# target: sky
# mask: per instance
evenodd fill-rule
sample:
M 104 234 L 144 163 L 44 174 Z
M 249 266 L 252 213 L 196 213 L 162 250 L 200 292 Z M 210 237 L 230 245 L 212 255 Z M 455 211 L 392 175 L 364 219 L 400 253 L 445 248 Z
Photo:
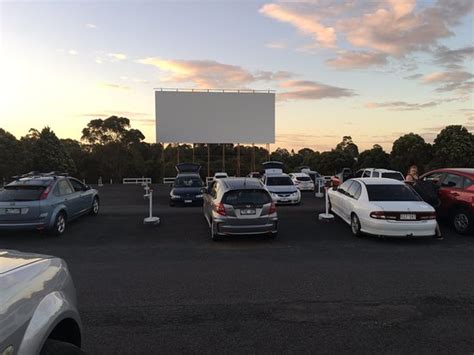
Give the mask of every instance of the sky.
M 129 117 L 133 128 L 141 129 L 148 142 L 155 142 L 154 87 L 189 88 L 268 89 L 277 91 L 276 116 L 276 142 L 271 146 L 298 150 L 304 146 L 321 151 L 333 148 L 346 135 L 350 135 L 361 150 L 378 143 L 390 152 L 393 141 L 401 135 L 414 131 L 431 143 L 443 126 L 460 123 L 474 132 L 474 0 L 417 1 L 413 0 L 346 1 L 323 0 L 279 2 L 259 1 L 59 1 L 50 2 L 0 1 L 0 127 L 19 137 L 25 135 L 29 129 L 50 126 L 60 138 L 80 139 L 81 131 L 90 120 L 115 115 Z

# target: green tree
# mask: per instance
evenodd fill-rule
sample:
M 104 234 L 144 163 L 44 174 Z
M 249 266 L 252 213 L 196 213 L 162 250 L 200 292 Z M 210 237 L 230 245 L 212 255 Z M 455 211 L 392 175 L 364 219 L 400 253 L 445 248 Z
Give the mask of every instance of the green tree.
M 81 140 L 91 145 L 98 144 L 104 145 L 110 143 L 116 143 L 120 142 L 126 144 L 137 143 L 142 141 L 146 137 L 138 130 L 134 129 L 130 129 L 130 119 L 123 117 L 111 116 L 105 120 L 97 119 L 92 120 L 88 123 L 87 127 L 82 130 L 82 135 Z
M 474 135 L 461 125 L 452 125 L 444 128 L 437 136 L 434 141 L 433 150 L 433 160 L 430 164 L 430 168 L 451 167 L 463 167 L 467 168 L 474 167 Z
M 425 141 L 420 135 L 412 133 L 404 135 L 394 141 L 390 157 L 390 163 L 392 168 L 405 173 L 411 165 L 417 165 L 420 172 L 423 172 L 430 161 L 432 156 L 432 152 L 431 145 L 425 142 Z
M 336 146 L 336 150 L 341 150 L 346 152 L 350 154 L 353 158 L 357 158 L 359 154 L 358 147 L 353 141 L 351 136 L 344 136 L 341 142 Z
M 390 164 L 390 155 L 384 151 L 380 145 L 374 144 L 372 149 L 366 150 L 360 153 L 357 165 L 360 168 L 388 168 Z
M 0 128 L 0 187 L 3 182 L 3 178 L 7 181 L 13 176 L 22 173 L 24 158 L 24 151 L 23 147 L 17 139 L 10 133 Z

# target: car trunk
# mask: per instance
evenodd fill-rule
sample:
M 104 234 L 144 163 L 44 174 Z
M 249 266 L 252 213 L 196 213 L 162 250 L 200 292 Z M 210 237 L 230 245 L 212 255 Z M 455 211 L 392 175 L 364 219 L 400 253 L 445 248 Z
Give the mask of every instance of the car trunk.
M 392 220 L 388 219 L 389 222 L 408 221 L 419 221 L 423 219 L 422 217 L 434 212 L 433 208 L 424 202 L 412 201 L 414 202 L 400 201 L 388 201 L 384 202 L 371 202 L 380 209 L 380 211 L 386 212 L 398 219 Z
M 223 198 L 223 203 L 225 210 L 227 216 L 236 218 L 242 223 L 249 222 L 251 225 L 252 220 L 268 217 L 269 215 L 271 204 L 271 198 L 268 193 L 268 192 L 262 189 L 245 189 L 243 190 L 234 190 L 226 193 Z
M 0 191 L 0 222 L 8 222 L 29 221 L 39 219 L 41 212 L 41 208 L 40 197 L 46 188 L 46 186 L 16 185 L 8 186 L 1 190 Z

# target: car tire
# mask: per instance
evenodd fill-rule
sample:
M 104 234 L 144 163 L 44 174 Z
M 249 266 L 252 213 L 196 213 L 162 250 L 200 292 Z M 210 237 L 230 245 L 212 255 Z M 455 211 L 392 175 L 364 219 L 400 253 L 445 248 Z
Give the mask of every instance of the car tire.
M 50 231 L 50 234 L 56 237 L 59 237 L 63 235 L 66 229 L 67 225 L 67 218 L 66 214 L 62 211 L 57 214 L 53 227 Z
M 211 219 L 210 228 L 210 237 L 212 241 L 219 241 L 220 239 L 218 235 L 215 231 L 215 226 L 213 221 Z
M 452 224 L 455 230 L 458 234 L 465 234 L 470 233 L 473 229 L 474 222 L 473 220 L 473 216 L 465 209 L 461 208 L 454 210 L 452 217 Z
M 96 197 L 94 197 L 89 215 L 93 216 L 97 216 L 99 212 L 100 204 L 100 202 L 98 198 Z
M 54 355 L 58 354 L 67 355 L 74 355 L 85 354 L 80 348 L 73 344 L 57 340 L 51 339 L 47 339 L 43 347 L 40 352 L 40 355 Z
M 175 203 L 174 202 L 170 200 L 169 202 L 169 206 L 172 207 L 176 206 L 175 205 Z
M 360 221 L 358 217 L 355 213 L 352 213 L 351 216 L 351 230 L 353 235 L 357 237 L 361 237 L 362 233 L 361 232 L 361 226 Z

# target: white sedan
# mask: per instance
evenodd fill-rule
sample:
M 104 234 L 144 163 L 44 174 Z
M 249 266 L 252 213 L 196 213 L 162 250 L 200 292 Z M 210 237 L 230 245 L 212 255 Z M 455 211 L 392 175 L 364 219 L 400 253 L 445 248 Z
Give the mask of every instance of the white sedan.
M 309 175 L 305 173 L 291 173 L 289 175 L 295 185 L 301 191 L 314 191 L 315 187 L 315 185 L 313 181 Z
M 422 200 L 414 190 L 403 182 L 387 178 L 357 178 L 348 180 L 335 189 L 328 190 L 328 196 L 332 212 L 349 224 L 354 235 L 359 236 L 363 233 L 381 236 L 394 236 L 403 237 L 415 236 L 419 237 L 426 236 L 434 236 L 436 228 L 436 216 L 434 208 Z

